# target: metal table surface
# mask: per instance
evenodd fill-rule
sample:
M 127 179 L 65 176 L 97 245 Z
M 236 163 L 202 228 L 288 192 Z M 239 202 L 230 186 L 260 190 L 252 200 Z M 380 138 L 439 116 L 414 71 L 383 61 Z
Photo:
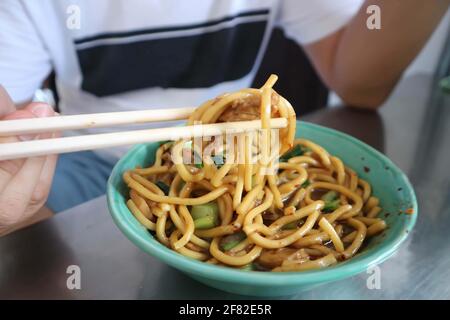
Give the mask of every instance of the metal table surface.
M 436 88 L 430 76 L 412 76 L 401 83 L 384 107 L 378 113 L 360 112 L 344 108 L 334 108 L 320 111 L 303 119 L 346 132 L 366 142 L 386 154 L 409 176 L 414 186 L 419 201 L 419 216 L 415 229 L 393 258 L 380 265 L 381 289 L 368 289 L 366 284 L 369 274 L 364 273 L 354 277 L 322 286 L 287 298 L 296 299 L 448 299 L 450 295 L 450 243 L 449 239 L 450 213 L 450 98 L 443 95 Z M 125 238 L 114 224 L 108 213 L 104 196 L 59 214 L 48 220 L 4 237 L 0 239 L 0 299 L 22 298 L 57 299 L 209 299 L 248 298 L 225 293 L 202 285 L 141 251 Z M 81 290 L 69 290 L 66 285 L 68 276 L 66 272 L 68 265 L 78 265 L 81 270 Z

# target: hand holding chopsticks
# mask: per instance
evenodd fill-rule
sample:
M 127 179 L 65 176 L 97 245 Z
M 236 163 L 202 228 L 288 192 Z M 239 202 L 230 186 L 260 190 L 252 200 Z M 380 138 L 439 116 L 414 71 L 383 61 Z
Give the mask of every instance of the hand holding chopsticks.
M 89 150 L 141 143 L 169 140 L 176 140 L 182 138 L 191 138 L 203 136 L 213 136 L 228 133 L 241 133 L 261 129 L 261 120 L 254 120 L 189 126 L 139 130 L 58 138 L 0 144 L 0 160 L 4 160 L 52 154 Z M 14 120 L 0 121 L 0 136 L 58 131 L 76 129 L 89 128 L 108 127 L 119 125 L 186 119 L 195 110 L 192 108 L 181 108 L 177 109 L 165 109 L 95 114 Z M 270 128 L 283 128 L 287 126 L 287 120 L 283 118 L 271 119 Z

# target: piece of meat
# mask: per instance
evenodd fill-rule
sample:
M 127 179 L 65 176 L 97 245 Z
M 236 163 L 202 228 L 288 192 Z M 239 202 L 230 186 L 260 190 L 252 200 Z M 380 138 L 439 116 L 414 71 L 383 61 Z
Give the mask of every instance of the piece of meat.
M 218 120 L 218 122 L 248 121 L 255 120 L 260 118 L 260 97 L 252 95 L 251 96 L 233 101 L 225 110 L 221 115 Z M 277 105 L 279 100 L 279 95 L 273 92 L 271 102 L 271 116 L 276 117 L 278 113 Z
M 254 96 L 250 96 L 250 97 L 233 101 L 224 111 L 219 118 L 219 122 L 245 121 L 254 120 L 260 118 L 259 107 L 259 97 Z

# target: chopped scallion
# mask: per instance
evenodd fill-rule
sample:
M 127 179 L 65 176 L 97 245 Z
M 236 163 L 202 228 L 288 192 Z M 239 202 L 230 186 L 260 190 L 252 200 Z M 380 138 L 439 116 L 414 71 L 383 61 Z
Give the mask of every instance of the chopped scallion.
M 289 159 L 294 157 L 303 155 L 305 152 L 305 148 L 298 144 L 296 145 L 281 156 L 279 160 L 281 162 L 287 162 Z

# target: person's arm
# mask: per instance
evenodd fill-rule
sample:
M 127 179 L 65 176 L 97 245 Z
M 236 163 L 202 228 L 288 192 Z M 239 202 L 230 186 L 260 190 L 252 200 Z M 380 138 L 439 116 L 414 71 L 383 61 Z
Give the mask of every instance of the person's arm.
M 410 0 L 406 1 L 384 0 L 367 0 L 353 19 L 342 29 L 316 42 L 305 45 L 305 49 L 324 82 L 340 96 L 346 104 L 364 108 L 374 109 L 380 106 L 389 95 L 404 71 L 420 51 L 446 12 L 450 4 L 450 0 Z M 381 30 L 369 30 L 365 24 L 369 15 L 366 12 L 367 7 L 373 4 L 378 5 L 381 9 Z

